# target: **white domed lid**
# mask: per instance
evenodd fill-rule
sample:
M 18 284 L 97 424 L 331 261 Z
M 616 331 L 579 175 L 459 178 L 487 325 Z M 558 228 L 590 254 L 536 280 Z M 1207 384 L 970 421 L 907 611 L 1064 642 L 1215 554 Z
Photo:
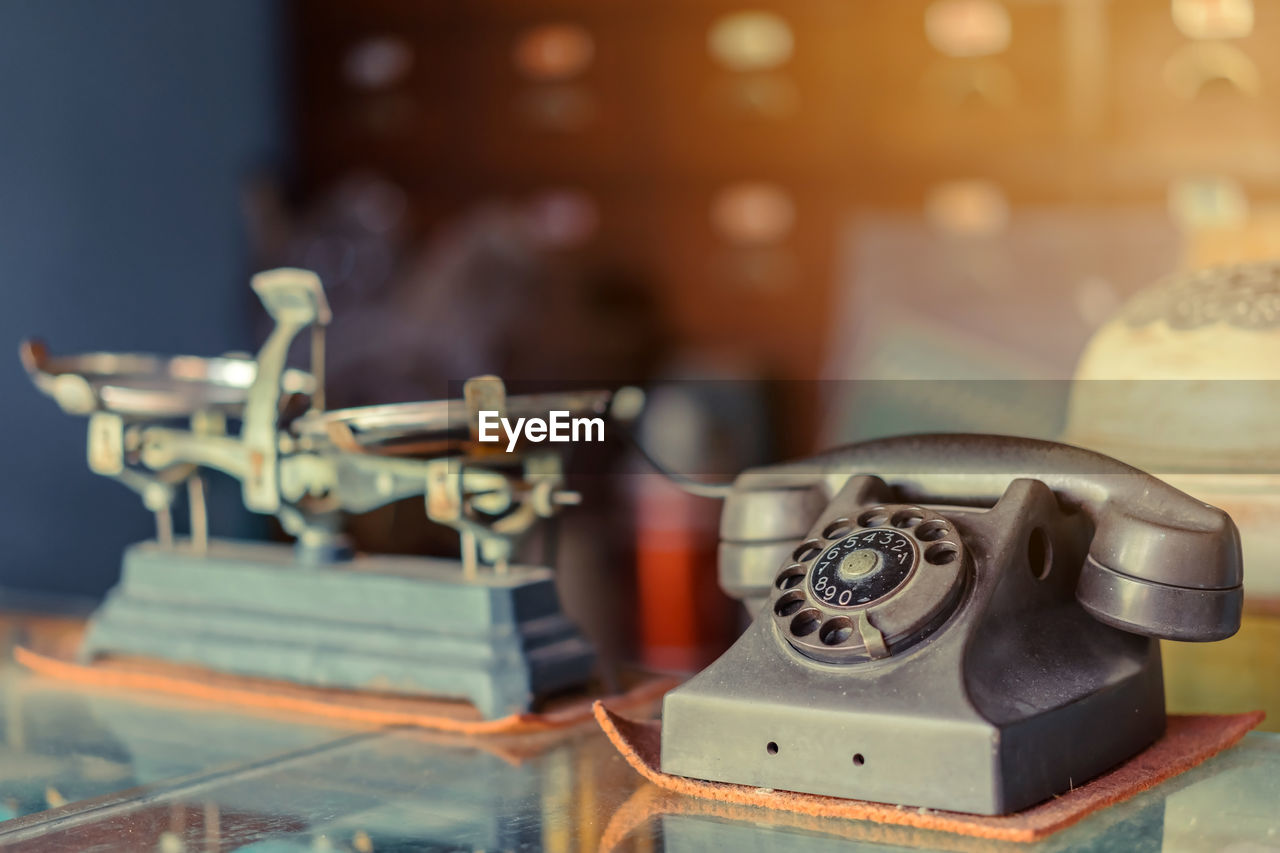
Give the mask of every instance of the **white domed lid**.
M 1115 455 L 1140 467 L 1221 473 L 1274 470 L 1280 465 L 1280 320 L 1280 261 L 1225 266 L 1171 276 L 1140 292 L 1092 338 L 1078 364 L 1072 391 L 1066 440 Z

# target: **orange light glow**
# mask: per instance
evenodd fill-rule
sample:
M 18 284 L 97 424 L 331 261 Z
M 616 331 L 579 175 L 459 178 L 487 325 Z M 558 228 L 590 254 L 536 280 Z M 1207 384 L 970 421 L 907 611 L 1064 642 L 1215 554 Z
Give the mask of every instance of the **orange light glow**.
M 928 218 L 936 227 L 949 234 L 968 237 L 994 235 L 1004 230 L 1009 220 L 1009 204 L 1004 192 L 992 180 L 952 180 L 938 185 L 929 192 L 925 205 Z
M 929 43 L 942 54 L 955 57 L 970 57 L 991 55 L 1007 50 L 1011 40 L 1011 24 L 1008 12 L 1004 6 L 994 0 L 937 0 L 925 10 L 925 30 Z
M 595 42 L 590 32 L 580 25 L 568 23 L 552 23 L 531 27 L 520 33 L 513 50 L 513 61 L 517 69 L 525 76 L 533 80 L 545 82 L 566 80 L 581 75 L 590 67 L 595 57 Z
M 781 187 L 771 183 L 751 181 L 732 184 L 721 190 L 712 201 L 711 220 L 717 232 L 730 243 L 748 245 L 776 243 L 785 238 L 793 228 L 796 216 L 796 208 L 791 196 Z

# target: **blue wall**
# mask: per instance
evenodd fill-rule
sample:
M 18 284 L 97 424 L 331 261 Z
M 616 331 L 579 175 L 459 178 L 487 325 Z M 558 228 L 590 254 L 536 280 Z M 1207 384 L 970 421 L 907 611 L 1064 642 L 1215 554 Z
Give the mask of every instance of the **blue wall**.
M 109 349 L 208 354 L 251 347 L 252 304 L 247 284 L 248 264 L 240 210 L 241 180 L 254 170 L 280 165 L 286 136 L 282 91 L 283 42 L 279 6 L 266 0 L 177 3 L 167 0 L 3 0 L 0 4 L 0 406 L 0 587 L 98 594 L 115 581 L 122 546 L 152 534 L 152 522 L 130 491 L 88 473 L 84 460 L 85 422 L 65 415 L 30 386 L 15 357 L 19 340 L 43 335 L 54 353 Z M 243 523 L 224 516 L 216 525 Z

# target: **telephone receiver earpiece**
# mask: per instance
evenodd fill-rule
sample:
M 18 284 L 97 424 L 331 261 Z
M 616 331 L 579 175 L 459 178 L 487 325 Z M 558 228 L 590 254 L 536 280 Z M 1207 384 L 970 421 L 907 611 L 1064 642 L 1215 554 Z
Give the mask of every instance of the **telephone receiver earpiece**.
M 1102 454 L 1071 446 L 1040 440 L 989 435 L 943 434 L 894 437 L 847 446 L 802 461 L 746 471 L 736 480 L 726 508 L 724 532 L 742 526 L 751 504 L 733 507 L 734 496 L 765 492 L 799 495 L 816 487 L 828 497 L 835 495 L 851 475 L 872 474 L 889 484 L 905 502 L 977 506 L 994 504 L 1015 479 L 1028 478 L 1041 481 L 1052 490 L 1065 511 L 1086 513 L 1095 529 L 1076 590 L 1077 601 L 1098 620 L 1128 632 L 1174 640 L 1209 641 L 1227 638 L 1239 629 L 1243 601 L 1241 548 L 1238 531 L 1228 514 L 1193 497 L 1151 475 Z M 779 533 L 791 523 L 784 515 L 769 519 Z

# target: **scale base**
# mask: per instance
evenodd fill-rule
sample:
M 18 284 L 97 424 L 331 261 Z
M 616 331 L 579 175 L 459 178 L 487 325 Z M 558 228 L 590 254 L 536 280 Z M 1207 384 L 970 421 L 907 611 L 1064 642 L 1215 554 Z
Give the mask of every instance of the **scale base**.
M 538 697 L 586 683 L 595 659 L 590 645 L 562 613 L 550 570 L 516 565 L 503 575 L 486 570 L 474 578 L 465 578 L 457 561 L 418 557 L 370 555 L 331 565 L 299 565 L 290 545 L 214 540 L 203 553 L 179 544 L 140 543 L 126 548 L 121 579 L 92 617 L 80 654 L 84 661 L 107 655 L 138 656 L 198 666 L 230 674 L 278 679 L 305 685 L 470 701 L 488 720 L 529 710 Z

